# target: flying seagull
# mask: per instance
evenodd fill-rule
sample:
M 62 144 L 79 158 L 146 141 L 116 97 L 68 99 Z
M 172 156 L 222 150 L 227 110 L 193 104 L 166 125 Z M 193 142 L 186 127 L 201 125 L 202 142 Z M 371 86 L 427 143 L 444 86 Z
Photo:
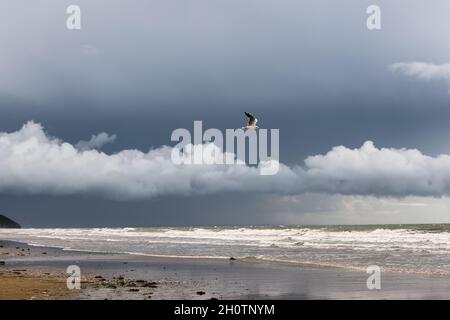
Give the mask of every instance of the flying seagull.
M 248 118 L 248 124 L 244 127 L 242 127 L 242 129 L 246 129 L 257 130 L 255 129 L 259 128 L 256 124 L 258 120 L 255 116 L 250 113 L 246 112 L 245 113 L 245 114 Z

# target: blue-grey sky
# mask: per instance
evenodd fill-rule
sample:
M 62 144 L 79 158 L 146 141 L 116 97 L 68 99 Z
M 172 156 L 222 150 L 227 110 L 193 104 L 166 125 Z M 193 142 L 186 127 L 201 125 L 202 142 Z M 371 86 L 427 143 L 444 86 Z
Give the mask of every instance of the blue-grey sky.
M 11 144 L 24 142 L 10 136 L 30 120 L 41 124 L 46 134 L 39 151 L 29 157 L 30 161 L 20 162 L 3 144 L 0 154 L 6 164 L 0 173 L 0 211 L 29 226 L 114 225 L 344 223 L 450 222 L 448 198 L 447 160 L 438 156 L 450 153 L 450 67 L 449 1 L 435 1 L 432 6 L 421 0 L 368 1 L 228 0 L 174 0 L 130 1 L 100 0 L 92 1 L 8 1 L 0 3 L 0 130 Z M 95 180 L 93 168 L 78 159 L 81 169 L 72 175 L 76 167 L 52 166 L 64 180 L 55 181 L 45 176 L 46 172 L 54 176 L 55 172 L 39 165 L 51 146 L 46 139 L 55 137 L 74 146 L 102 132 L 114 135 L 101 149 L 110 156 L 131 148 L 146 154 L 150 149 L 159 150 L 162 145 L 174 146 L 169 137 L 175 128 L 192 128 L 194 120 L 202 120 L 205 128 L 238 128 L 245 122 L 244 110 L 257 114 L 261 128 L 280 128 L 280 161 L 296 174 L 294 180 L 287 174 L 263 182 L 274 188 L 240 186 L 208 192 L 215 187 L 201 179 L 202 186 L 191 192 L 182 188 L 185 179 L 162 185 L 149 180 L 146 192 L 137 190 L 132 177 L 117 188 L 117 181 Z M 362 157 L 369 154 L 366 168 L 336 165 L 339 154 L 329 154 L 320 164 L 309 156 L 327 154 L 334 146 L 346 146 L 342 157 L 349 156 L 351 149 L 357 148 Z M 70 31 L 66 29 L 66 9 L 72 3 L 81 7 L 82 30 Z M 366 9 L 372 3 L 381 7 L 381 30 L 369 31 L 366 26 Z M 43 134 L 37 125 L 32 126 L 27 137 Z M 420 154 L 402 153 L 402 148 L 417 149 Z M 361 147 L 367 141 L 373 141 L 374 149 Z M 343 185 L 340 173 L 351 176 Z M 313 173 L 319 168 L 322 175 L 319 180 Z M 43 174 L 34 178 L 33 170 L 40 170 Z M 86 179 L 73 179 L 83 171 Z M 236 177 L 226 177 L 235 184 Z M 305 171 L 295 171 L 298 165 Z

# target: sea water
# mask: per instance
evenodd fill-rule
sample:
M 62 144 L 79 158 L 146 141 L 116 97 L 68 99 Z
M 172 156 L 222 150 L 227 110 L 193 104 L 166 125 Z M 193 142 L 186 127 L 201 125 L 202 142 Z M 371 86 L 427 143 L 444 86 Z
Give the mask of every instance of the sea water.
M 256 262 L 261 261 L 270 261 L 276 263 L 283 263 L 348 268 L 364 270 L 370 265 L 377 265 L 386 271 L 450 275 L 450 224 L 429 224 L 421 225 L 302 226 L 232 227 L 139 228 L 33 229 L 0 229 L 0 239 L 17 241 L 40 246 L 58 247 L 67 250 L 77 250 L 112 253 L 122 253 L 155 256 L 228 259 L 232 257 Z

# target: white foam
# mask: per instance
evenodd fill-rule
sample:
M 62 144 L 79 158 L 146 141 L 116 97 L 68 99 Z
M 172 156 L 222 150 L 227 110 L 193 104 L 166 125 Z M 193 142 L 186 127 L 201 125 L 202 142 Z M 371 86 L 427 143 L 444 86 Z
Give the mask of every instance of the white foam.
M 380 263 L 388 261 L 390 266 L 399 267 L 407 265 L 409 269 L 425 270 L 450 271 L 450 232 L 430 232 L 408 229 L 384 229 L 344 231 L 335 231 L 325 228 L 287 228 L 150 228 L 146 229 L 128 228 L 58 229 L 0 229 L 0 239 L 32 243 L 36 245 L 60 247 L 67 249 L 106 252 L 128 253 L 157 256 L 198 257 L 237 257 L 256 256 L 268 260 L 307 263 L 317 262 L 326 265 L 343 265 L 358 267 L 368 261 Z M 411 262 L 412 257 L 418 261 Z

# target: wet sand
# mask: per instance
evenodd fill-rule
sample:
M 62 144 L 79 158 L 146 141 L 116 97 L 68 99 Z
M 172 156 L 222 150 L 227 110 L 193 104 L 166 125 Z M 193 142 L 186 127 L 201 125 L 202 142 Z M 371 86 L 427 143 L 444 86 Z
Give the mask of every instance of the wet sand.
M 119 254 L 66 251 L 60 249 L 29 246 L 25 244 L 0 240 L 0 299 L 209 299 L 213 298 L 220 299 L 450 299 L 450 278 L 446 276 L 437 276 L 413 274 L 382 273 L 381 290 L 368 290 L 366 284 L 368 275 L 364 271 L 319 267 L 293 265 L 235 260 L 165 258 Z M 69 265 L 78 265 L 81 270 L 82 285 L 80 290 L 68 290 L 66 284 L 66 270 Z

